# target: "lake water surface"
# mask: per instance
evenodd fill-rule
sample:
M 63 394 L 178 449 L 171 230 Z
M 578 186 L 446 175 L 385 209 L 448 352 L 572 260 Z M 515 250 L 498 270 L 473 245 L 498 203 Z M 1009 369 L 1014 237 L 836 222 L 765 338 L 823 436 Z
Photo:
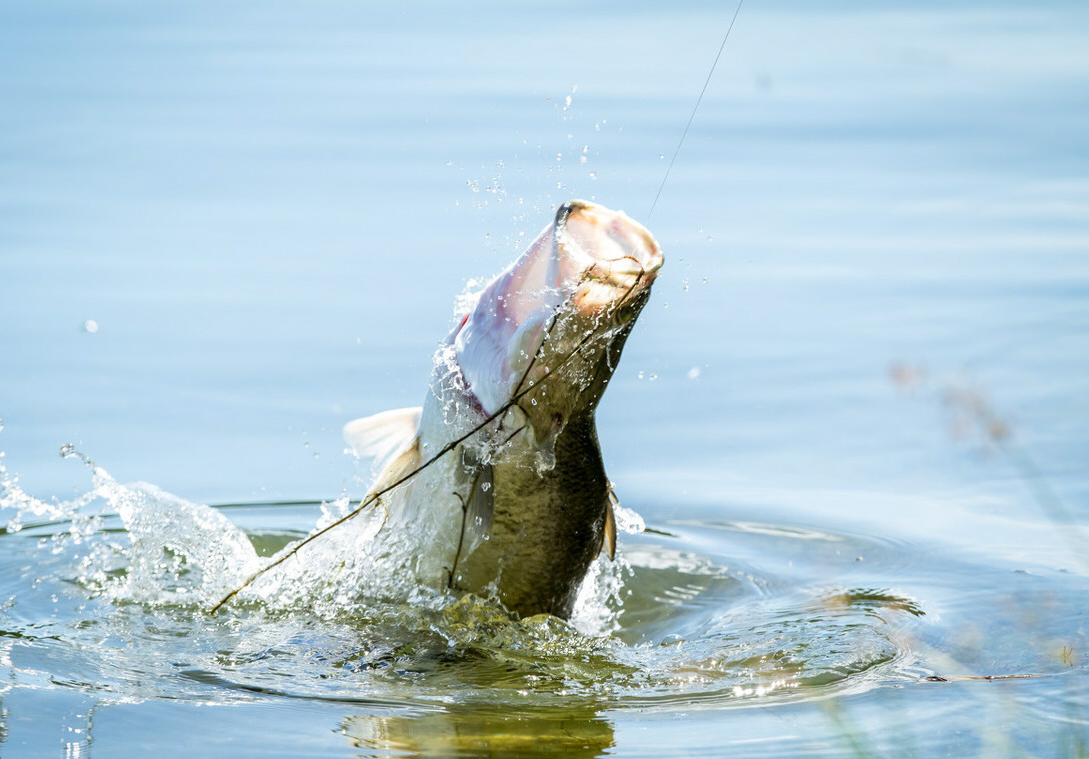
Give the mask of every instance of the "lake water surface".
M 564 752 L 577 756 L 1087 756 L 1089 741 L 1089 12 L 1084 3 L 745 3 L 652 215 L 652 204 L 736 6 L 703 4 L 471 4 L 0 2 L 0 595 L 0 756 L 477 756 Z M 346 452 L 339 430 L 350 418 L 422 402 L 434 346 L 451 329 L 455 296 L 505 266 L 572 196 L 593 199 L 648 223 L 667 259 L 597 416 L 607 469 L 620 497 L 652 530 L 621 536 L 617 563 L 599 563 L 572 620 L 513 620 L 488 601 L 423 596 L 409 603 L 345 601 L 332 581 L 308 606 L 275 596 L 209 617 L 201 582 L 226 583 L 238 567 L 215 565 L 217 525 L 198 504 L 213 505 L 268 556 L 365 492 L 367 471 Z M 151 548 L 166 535 L 189 548 L 168 560 Z

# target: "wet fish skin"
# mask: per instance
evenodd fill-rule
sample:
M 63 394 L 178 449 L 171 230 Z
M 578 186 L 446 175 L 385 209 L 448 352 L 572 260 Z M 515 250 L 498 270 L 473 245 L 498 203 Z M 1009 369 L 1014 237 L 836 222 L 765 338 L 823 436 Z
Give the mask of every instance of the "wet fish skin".
M 359 454 L 385 452 L 390 460 L 374 486 L 394 481 L 458 440 L 457 450 L 429 464 L 387 502 L 391 525 L 376 539 L 390 548 L 367 547 L 383 558 L 401 552 L 404 568 L 423 584 L 476 593 L 495 593 L 508 609 L 525 616 L 544 612 L 569 618 L 586 571 L 604 545 L 612 552 L 616 539 L 608 483 L 593 416 L 663 260 L 660 249 L 649 232 L 624 215 L 584 201 L 572 201 L 559 208 L 556 218 L 527 251 L 486 287 L 437 352 L 424 410 L 403 409 L 403 445 L 388 413 L 348 424 L 345 435 Z
M 555 442 L 555 467 L 540 474 L 532 467 L 515 465 L 493 466 L 494 505 L 489 540 L 480 544 L 459 566 L 454 586 L 461 590 L 475 591 L 497 581 L 498 594 L 506 607 L 525 616 L 545 612 L 564 618 L 570 617 L 582 579 L 605 541 L 609 486 L 593 420 L 589 415 L 569 421 Z

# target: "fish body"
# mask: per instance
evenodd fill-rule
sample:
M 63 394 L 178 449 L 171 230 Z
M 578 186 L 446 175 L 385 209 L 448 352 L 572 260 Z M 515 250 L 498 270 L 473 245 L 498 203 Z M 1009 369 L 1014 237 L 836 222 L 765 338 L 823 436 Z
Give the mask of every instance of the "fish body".
M 370 493 L 379 493 L 404 480 L 378 500 L 389 515 L 369 550 L 374 560 L 395 562 L 413 581 L 431 587 L 497 595 L 507 608 L 524 616 L 544 612 L 568 618 L 588 567 L 604 546 L 611 554 L 616 543 L 609 488 L 596 432 L 594 413 L 664 258 L 650 232 L 622 213 L 577 199 L 560 207 L 554 220 L 520 257 L 477 294 L 437 352 L 423 408 L 403 409 L 357 420 L 345 426 L 345 437 L 359 455 L 385 459 Z

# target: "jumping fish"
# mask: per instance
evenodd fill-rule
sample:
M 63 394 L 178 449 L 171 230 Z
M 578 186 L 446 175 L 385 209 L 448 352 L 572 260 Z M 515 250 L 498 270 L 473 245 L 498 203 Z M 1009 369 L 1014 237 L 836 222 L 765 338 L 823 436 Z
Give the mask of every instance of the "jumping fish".
M 382 529 L 368 548 L 376 562 L 396 557 L 413 581 L 429 586 L 497 596 L 507 608 L 524 616 L 546 612 L 568 619 L 589 566 L 601 550 L 614 554 L 616 535 L 611 492 L 598 443 L 594 413 L 664 259 L 652 234 L 625 214 L 586 201 L 572 200 L 559 207 L 554 219 L 521 256 L 476 294 L 434 356 L 434 367 L 423 407 L 388 411 L 347 423 L 343 435 L 358 457 L 376 457 L 382 462 L 370 493 L 387 513 Z

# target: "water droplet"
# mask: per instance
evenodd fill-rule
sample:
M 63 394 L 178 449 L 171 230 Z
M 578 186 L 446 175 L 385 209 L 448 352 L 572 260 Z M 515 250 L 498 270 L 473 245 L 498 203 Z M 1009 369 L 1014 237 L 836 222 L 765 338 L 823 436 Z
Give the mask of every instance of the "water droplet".
M 664 158 L 664 154 L 660 153 L 658 156 L 659 160 L 663 160 Z
M 656 373 L 652 373 L 648 376 L 649 381 L 654 381 L 658 379 L 658 375 Z
M 701 371 L 698 366 L 694 366 L 689 369 L 686 375 L 689 380 L 696 380 L 700 375 Z
M 534 399 L 531 399 L 531 405 L 535 406 L 537 405 L 537 401 L 534 397 Z
M 68 458 L 77 454 L 75 447 L 69 443 L 65 443 L 60 448 L 60 456 L 63 458 Z
M 481 484 L 481 487 L 482 491 L 486 492 L 490 490 L 491 486 L 491 482 L 485 482 Z
M 644 371 L 640 370 L 637 375 L 637 378 L 641 380 L 644 379 L 645 373 L 644 375 Z
M 83 330 L 90 334 L 96 334 L 99 330 L 99 325 L 96 320 L 91 319 L 87 319 L 83 324 Z

